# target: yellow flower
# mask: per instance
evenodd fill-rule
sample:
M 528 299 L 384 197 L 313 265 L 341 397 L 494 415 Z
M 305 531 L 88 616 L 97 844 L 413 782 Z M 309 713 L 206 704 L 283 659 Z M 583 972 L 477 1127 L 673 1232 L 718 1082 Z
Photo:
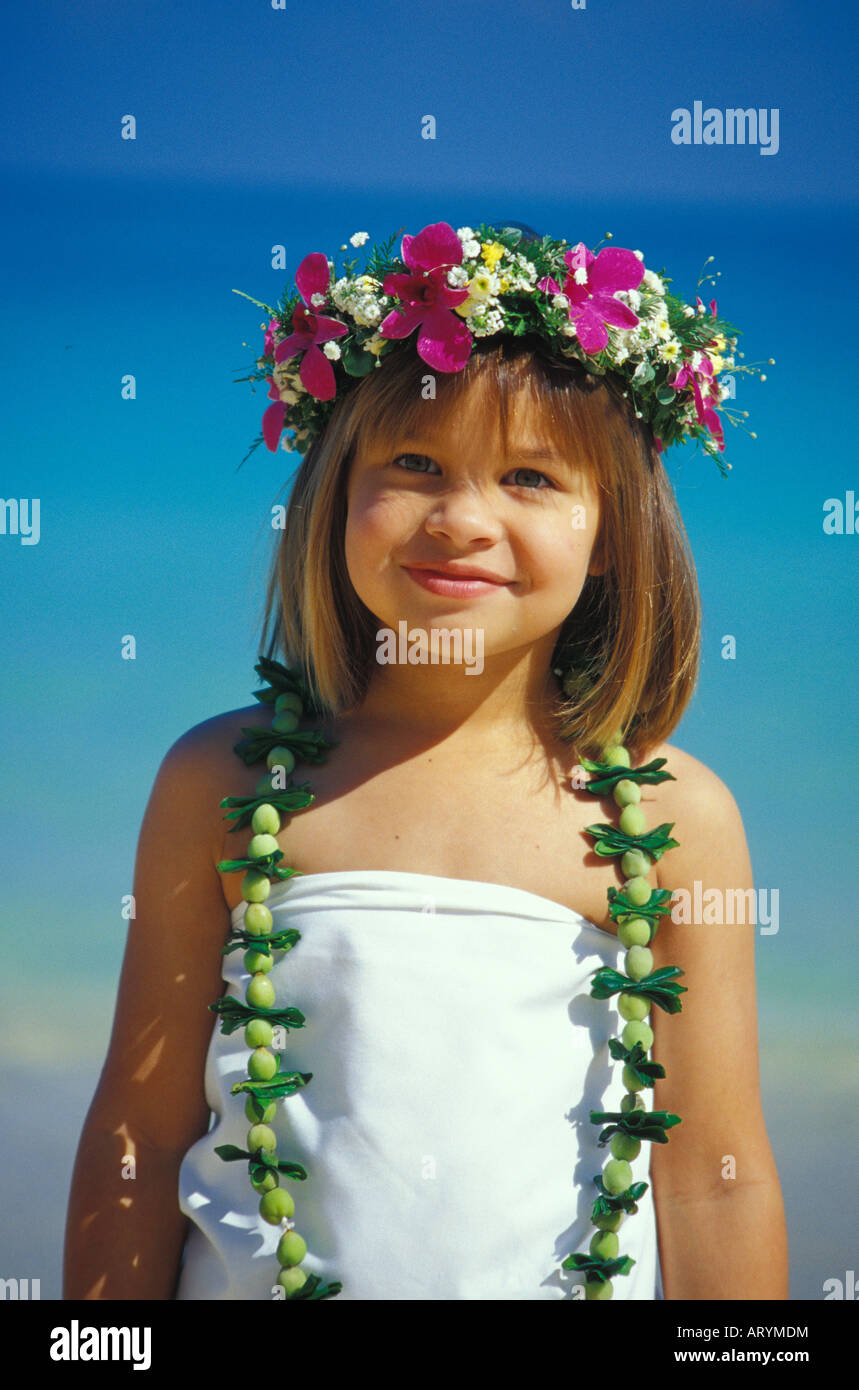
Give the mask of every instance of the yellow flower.
M 725 358 L 719 354 L 715 354 L 710 357 L 714 373 L 717 374 L 723 370 L 725 365 Z M 722 344 L 724 347 L 724 338 Z
M 485 271 L 476 271 L 468 285 L 469 294 L 471 298 L 479 301 L 488 298 L 492 291 L 491 275 Z
M 510 284 L 510 278 L 507 276 L 501 276 L 499 282 L 499 293 L 506 293 Z
M 481 252 L 482 256 L 486 263 L 488 268 L 492 270 L 496 264 L 503 256 L 506 248 L 498 242 L 483 243 Z
M 721 334 L 715 336 L 714 341 L 719 353 L 723 353 L 727 344 L 725 336 Z
M 478 300 L 469 295 L 469 297 L 454 307 L 454 312 L 465 318 L 472 314 L 479 305 Z

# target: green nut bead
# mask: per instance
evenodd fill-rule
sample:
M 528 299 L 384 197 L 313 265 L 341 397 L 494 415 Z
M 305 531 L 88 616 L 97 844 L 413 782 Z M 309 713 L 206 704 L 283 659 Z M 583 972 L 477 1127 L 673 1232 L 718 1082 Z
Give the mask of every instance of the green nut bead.
M 619 995 L 617 1009 L 621 1017 L 628 1021 L 644 1019 L 650 1011 L 650 1002 L 646 997 L 630 992 L 624 992 Z
M 632 836 L 641 836 L 647 831 L 647 817 L 643 809 L 638 805 L 628 805 L 622 810 L 619 820 L 620 829 L 626 834 Z
M 256 903 L 263 903 L 268 897 L 271 890 L 271 882 L 266 874 L 256 869 L 249 869 L 242 878 L 241 891 L 242 898 L 247 902 Z
M 631 779 L 622 779 L 616 783 L 612 794 L 615 802 L 619 807 L 623 808 L 629 805 L 637 805 L 641 799 L 641 790 L 639 785 Z
M 283 766 L 287 774 L 291 773 L 295 766 L 295 756 L 286 746 L 278 745 L 269 751 L 266 757 L 266 763 L 271 771 L 276 767 Z
M 653 1044 L 654 1038 L 653 1032 L 649 1025 L 641 1021 L 634 1020 L 627 1023 L 622 1033 L 621 1039 L 625 1048 L 630 1049 L 640 1042 L 645 1051 L 649 1051 Z
M 278 1065 L 276 1056 L 263 1045 L 259 1045 L 252 1053 L 248 1063 L 248 1075 L 252 1080 L 261 1081 L 267 1081 L 272 1079 L 276 1073 Z
M 294 1230 L 289 1230 L 282 1235 L 277 1248 L 277 1259 L 282 1266 L 295 1266 L 301 1263 L 307 1252 L 306 1241 Z
M 259 1123 L 252 1126 L 248 1131 L 247 1140 L 248 1149 L 252 1152 L 262 1149 L 273 1151 L 276 1147 L 276 1135 L 270 1126 Z
M 639 877 L 646 877 L 650 870 L 652 862 L 649 855 L 644 851 L 639 849 L 625 851 L 621 858 L 621 871 L 626 878 Z
M 267 955 L 260 951 L 249 950 L 244 953 L 243 960 L 244 970 L 251 975 L 269 973 L 274 966 L 274 958 L 272 954 Z
M 264 803 L 254 811 L 251 821 L 251 827 L 255 835 L 262 834 L 270 834 L 276 836 L 281 827 L 281 821 L 277 809 L 269 803 Z
M 646 1105 L 644 1099 L 640 1094 L 630 1093 L 623 1097 L 620 1104 L 621 1113 L 627 1113 L 633 1110 L 639 1110 L 646 1111 Z
M 270 1170 L 265 1173 L 264 1177 L 260 1180 L 253 1178 L 251 1180 L 252 1187 L 258 1192 L 263 1194 L 275 1189 L 278 1185 L 278 1180 L 277 1175 Z
M 262 902 L 249 902 L 245 910 L 243 924 L 244 930 L 250 934 L 258 936 L 271 934 L 273 923 L 271 911 Z
M 647 976 L 653 970 L 653 954 L 646 946 L 636 945 L 628 950 L 624 961 L 626 974 L 633 980 L 638 981 Z
M 648 944 L 651 938 L 650 922 L 643 918 L 630 918 L 619 924 L 618 929 L 618 938 L 623 946 L 628 949 L 637 945 L 644 946 Z
M 282 1268 L 279 1272 L 276 1281 L 285 1291 L 288 1296 L 300 1290 L 307 1281 L 308 1275 L 299 1266 Z
M 294 1213 L 295 1207 L 294 1201 L 291 1195 L 285 1188 L 279 1186 L 264 1195 L 259 1204 L 260 1215 L 270 1224 L 277 1225 L 285 1218 L 290 1219 Z
M 278 695 L 274 705 L 275 713 L 279 714 L 285 711 L 290 710 L 299 715 L 303 714 L 303 704 L 299 696 L 291 692 Z
M 247 1046 L 255 1049 L 268 1047 L 273 1041 L 273 1027 L 267 1019 L 251 1019 L 244 1029 L 244 1036 Z
M 253 835 L 249 843 L 246 857 L 250 859 L 260 859 L 272 854 L 280 848 L 274 835 L 266 834 Z
M 298 729 L 300 721 L 298 713 L 292 710 L 285 710 L 275 715 L 272 721 L 272 730 L 277 733 L 282 734 L 288 734 L 294 732 Z
M 251 1007 L 264 1009 L 273 1007 L 276 997 L 274 987 L 264 973 L 252 976 L 246 990 L 246 1001 Z
M 609 1146 L 613 1157 L 620 1160 L 631 1160 L 637 1158 L 641 1149 L 641 1141 L 623 1133 L 617 1132 L 611 1137 Z
M 276 1111 L 276 1102 L 272 1101 L 264 1106 L 251 1094 L 247 1094 L 245 1105 L 245 1114 L 250 1124 L 262 1123 L 267 1124 L 274 1118 Z M 267 1189 L 277 1184 L 273 1182 L 268 1184 Z
M 611 1195 L 617 1195 L 627 1189 L 632 1182 L 633 1178 L 631 1167 L 627 1161 L 614 1158 L 608 1161 L 602 1174 L 603 1185 Z
M 640 907 L 647 903 L 651 894 L 651 888 L 647 879 L 639 874 L 627 879 L 623 885 L 623 894 L 633 906 Z
M 620 1227 L 624 1214 L 622 1210 L 618 1210 L 613 1212 L 602 1215 L 594 1219 L 593 1223 L 600 1231 L 616 1232 Z
M 638 1092 L 645 1089 L 646 1083 L 635 1075 L 627 1063 L 625 1064 L 622 1071 L 622 1082 L 627 1091 L 634 1092 Z
M 629 768 L 631 764 L 630 756 L 628 750 L 621 744 L 611 744 L 606 746 L 603 752 L 603 762 L 611 766 L 621 766 Z
M 597 1280 L 587 1280 L 585 1284 L 585 1295 L 586 1301 L 601 1301 L 610 1300 L 613 1295 L 613 1287 L 610 1279 L 606 1279 L 605 1281 L 601 1282 Z
M 617 1258 L 619 1250 L 619 1240 L 617 1235 L 610 1231 L 603 1230 L 596 1233 L 592 1236 L 589 1247 L 589 1253 L 596 1258 L 609 1260 Z

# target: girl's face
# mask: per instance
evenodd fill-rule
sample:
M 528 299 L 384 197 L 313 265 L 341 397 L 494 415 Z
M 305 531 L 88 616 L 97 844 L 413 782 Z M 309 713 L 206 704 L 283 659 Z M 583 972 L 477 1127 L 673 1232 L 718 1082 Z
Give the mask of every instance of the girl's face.
M 556 446 L 541 436 L 528 396 L 522 392 L 511 405 L 507 456 L 497 427 L 493 437 L 472 410 L 474 391 L 444 429 L 397 438 L 389 450 L 373 446 L 355 456 L 348 480 L 345 552 L 349 576 L 360 599 L 382 624 L 396 632 L 402 619 L 411 627 L 482 628 L 485 655 L 513 652 L 545 638 L 549 661 L 560 626 L 576 604 L 588 573 L 600 573 L 603 566 L 595 545 L 600 519 L 598 496 L 575 458 L 564 457 Z M 458 588 L 418 572 L 434 566 L 484 570 L 495 582 L 474 583 Z

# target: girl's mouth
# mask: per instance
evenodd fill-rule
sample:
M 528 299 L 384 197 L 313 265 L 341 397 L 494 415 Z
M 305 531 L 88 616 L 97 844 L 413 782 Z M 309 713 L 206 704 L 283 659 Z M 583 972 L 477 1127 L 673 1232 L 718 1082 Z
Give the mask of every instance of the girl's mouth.
M 458 577 L 424 568 L 403 567 L 412 579 L 425 589 L 444 596 L 465 598 L 496 592 L 507 586 L 505 581 L 494 581 L 473 577 Z

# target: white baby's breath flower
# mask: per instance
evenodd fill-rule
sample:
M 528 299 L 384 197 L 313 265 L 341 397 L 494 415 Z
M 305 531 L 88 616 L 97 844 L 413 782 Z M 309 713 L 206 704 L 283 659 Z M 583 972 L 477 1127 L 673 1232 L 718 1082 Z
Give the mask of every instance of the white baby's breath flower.
M 615 293 L 614 297 L 627 304 L 633 312 L 638 313 L 641 305 L 641 296 L 639 292 L 635 290 L 629 290 L 627 291 L 619 291 Z
M 569 307 L 570 302 L 567 296 L 562 293 L 554 295 L 551 300 L 552 307 L 561 309 Z
M 619 346 L 615 349 L 614 356 L 615 363 L 619 365 L 626 361 L 629 356 L 629 350 L 624 346 Z
M 661 278 L 651 271 L 645 270 L 642 279 L 642 283 L 655 293 L 664 296 L 665 292 L 665 286 Z
M 349 238 L 349 240 L 352 246 L 357 248 L 365 244 L 368 239 L 369 235 L 367 232 L 357 232 Z
M 318 291 L 311 294 L 311 307 L 322 307 L 326 302 L 326 295 Z
M 634 250 L 633 253 L 636 258 L 643 262 L 644 258 L 643 253 L 639 250 Z
M 468 273 L 464 266 L 457 265 L 450 268 L 447 275 L 448 283 L 451 287 L 459 288 L 468 283 Z
M 688 305 L 683 305 L 683 312 L 684 316 L 689 317 L 694 317 L 696 313 L 695 307 Z
M 462 242 L 469 241 L 474 239 L 474 232 L 472 228 L 467 226 L 458 228 L 456 234 Z
M 463 254 L 466 259 L 475 259 L 480 255 L 481 247 L 480 242 L 475 239 L 470 239 L 463 242 Z
M 562 325 L 560 329 L 561 334 L 568 337 L 576 336 L 576 327 L 574 323 L 568 321 Z
M 336 306 L 342 310 L 346 308 L 350 295 L 350 291 L 349 287 L 351 283 L 346 277 L 342 277 L 333 284 L 331 295 Z
M 587 284 L 588 274 L 587 269 L 584 267 L 579 267 L 574 273 L 574 279 L 576 284 L 583 285 Z
M 340 359 L 341 355 L 341 350 L 338 344 L 331 339 L 322 345 L 322 350 L 325 356 L 330 360 L 335 361 Z
M 372 327 L 381 321 L 382 312 L 378 303 L 372 296 L 364 296 L 353 306 L 352 315 L 358 325 L 365 327 Z

